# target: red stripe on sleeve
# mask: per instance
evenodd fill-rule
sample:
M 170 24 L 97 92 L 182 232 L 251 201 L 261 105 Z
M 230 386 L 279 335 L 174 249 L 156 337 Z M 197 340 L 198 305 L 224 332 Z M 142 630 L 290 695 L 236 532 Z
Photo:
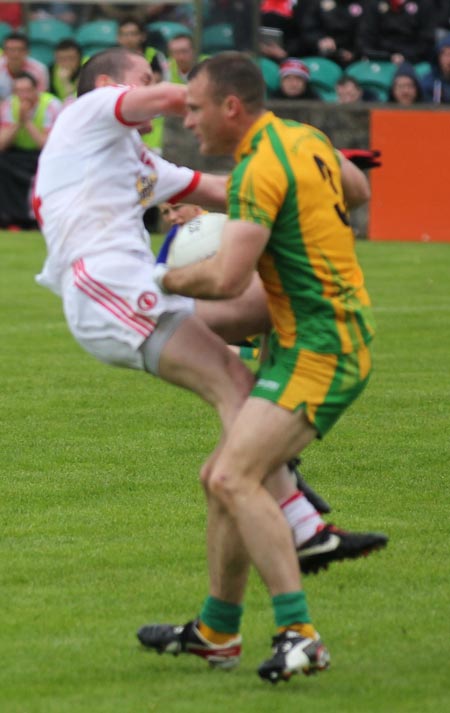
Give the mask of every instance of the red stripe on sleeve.
M 115 105 L 114 113 L 117 120 L 122 124 L 126 126 L 135 127 L 140 125 L 143 123 L 142 121 L 138 122 L 129 122 L 124 119 L 122 115 L 122 104 L 125 97 L 129 90 L 128 89 L 122 93 L 118 98 Z
M 198 186 L 201 176 L 201 171 L 195 171 L 192 179 L 188 186 L 184 189 L 175 195 L 170 198 L 168 202 L 174 204 L 179 202 L 193 191 Z

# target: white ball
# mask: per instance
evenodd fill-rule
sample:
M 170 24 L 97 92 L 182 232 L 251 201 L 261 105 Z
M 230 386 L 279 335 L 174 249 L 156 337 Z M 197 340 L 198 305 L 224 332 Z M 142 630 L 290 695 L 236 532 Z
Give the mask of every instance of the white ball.
M 223 227 L 227 219 L 227 215 L 219 213 L 203 213 L 186 223 L 178 229 L 175 237 L 170 246 L 167 259 L 168 266 L 172 268 L 179 268 L 210 257 L 218 250 L 221 240 Z

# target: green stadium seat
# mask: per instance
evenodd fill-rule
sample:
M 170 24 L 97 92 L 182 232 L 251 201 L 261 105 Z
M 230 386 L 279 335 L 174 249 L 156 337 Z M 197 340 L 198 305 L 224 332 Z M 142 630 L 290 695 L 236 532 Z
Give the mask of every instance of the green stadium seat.
M 270 59 L 265 57 L 257 57 L 256 62 L 261 70 L 267 89 L 267 93 L 269 97 L 275 93 L 280 88 L 280 80 L 279 67 L 277 63 Z
M 182 23 L 165 21 L 157 21 L 146 24 L 146 30 L 151 33 L 156 32 L 160 33 L 166 42 L 181 34 L 187 34 L 192 35 L 191 29 Z
M 62 39 L 73 38 L 73 32 L 72 28 L 69 24 L 54 18 L 44 18 L 46 19 L 33 20 L 28 23 L 27 28 L 27 35 L 31 44 L 36 43 L 36 45 L 46 45 L 50 47 L 55 47 Z
M 419 79 L 423 77 L 431 71 L 432 67 L 431 63 L 424 61 L 418 63 L 414 65 L 414 69 Z
M 386 61 L 377 61 L 361 60 L 354 63 L 347 67 L 346 71 L 346 75 L 350 76 L 356 80 L 362 87 L 373 90 L 381 90 L 380 95 L 384 92 L 388 95 L 392 83 L 393 77 L 397 68 L 393 63 Z
M 81 46 L 85 54 L 92 54 L 92 47 L 104 49 L 117 45 L 118 22 L 114 20 L 104 19 L 100 19 L 85 23 L 78 28 L 75 32 L 75 39 Z
M 315 86 L 314 88 L 319 98 L 326 102 L 332 103 L 336 103 L 338 99 L 335 89 L 330 89 L 318 86 Z
M 6 22 L 0 21 L 0 45 L 2 44 L 5 38 L 5 37 L 14 32 L 14 29 Z
M 54 48 L 45 43 L 37 43 L 31 42 L 29 49 L 29 55 L 34 59 L 42 63 L 48 67 L 53 64 L 54 60 Z
M 342 68 L 334 62 L 326 58 L 309 56 L 311 57 L 302 57 L 301 60 L 308 66 L 310 73 L 310 83 L 315 89 L 334 90 L 336 83 L 343 73 Z
M 202 51 L 203 53 L 212 54 L 223 51 L 235 49 L 234 34 L 233 26 L 229 23 L 223 22 L 204 27 L 202 36 L 201 45 Z

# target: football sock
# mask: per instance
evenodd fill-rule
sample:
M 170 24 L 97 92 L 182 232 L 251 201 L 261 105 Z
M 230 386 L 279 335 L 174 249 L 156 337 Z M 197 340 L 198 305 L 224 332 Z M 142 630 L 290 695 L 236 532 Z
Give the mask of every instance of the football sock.
M 286 593 L 275 595 L 272 599 L 274 610 L 276 626 L 281 629 L 293 628 L 293 625 L 304 624 L 310 624 L 311 620 L 309 616 L 305 592 L 300 590 L 299 591 Z
M 288 522 L 293 533 L 296 548 L 300 547 L 301 545 L 312 537 L 326 525 L 318 512 L 302 493 L 298 491 L 286 500 L 279 503 L 280 507 Z
M 313 625 L 308 623 L 295 623 L 285 627 L 279 627 L 278 633 L 283 633 L 287 630 L 294 630 L 303 637 L 308 638 L 314 639 L 317 637 L 317 633 Z
M 229 603 L 212 596 L 208 596 L 205 601 L 200 616 L 200 620 L 198 628 L 202 636 L 213 643 L 219 644 L 224 643 L 238 633 L 240 628 L 240 623 L 243 611 L 243 606 Z

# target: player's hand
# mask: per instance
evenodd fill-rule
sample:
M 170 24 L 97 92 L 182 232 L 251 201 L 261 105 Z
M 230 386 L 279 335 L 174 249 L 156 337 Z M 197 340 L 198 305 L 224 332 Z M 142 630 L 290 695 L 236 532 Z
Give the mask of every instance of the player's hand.
M 162 263 L 166 264 L 167 260 L 168 254 L 172 241 L 173 241 L 179 227 L 179 225 L 174 225 L 168 232 L 160 249 L 156 258 L 156 264 Z
M 169 267 L 164 263 L 156 263 L 152 275 L 153 280 L 158 287 L 161 292 L 168 295 L 168 291 L 163 284 L 163 280 L 165 276 L 169 270 Z
M 341 153 L 349 160 L 362 170 L 370 169 L 382 166 L 381 159 L 381 151 L 377 150 L 349 149 L 341 149 Z

